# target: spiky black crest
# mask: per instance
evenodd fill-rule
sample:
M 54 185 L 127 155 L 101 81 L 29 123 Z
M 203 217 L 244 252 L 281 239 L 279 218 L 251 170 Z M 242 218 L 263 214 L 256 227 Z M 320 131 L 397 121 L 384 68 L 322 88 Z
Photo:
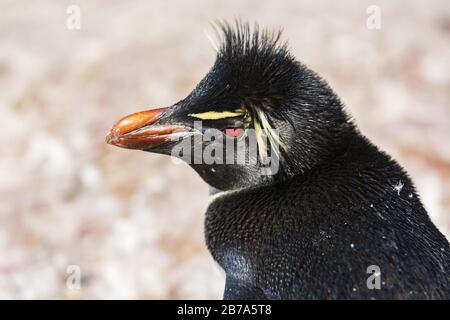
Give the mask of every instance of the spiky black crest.
M 273 32 L 259 28 L 258 24 L 251 25 L 237 20 L 234 24 L 223 22 L 217 23 L 216 27 L 221 43 L 218 49 L 216 67 L 226 74 L 231 86 L 238 88 L 239 95 L 250 105 L 255 105 L 266 108 L 273 107 L 289 94 L 291 80 L 297 74 L 298 64 L 290 53 L 285 42 L 281 41 L 282 31 Z
M 286 43 L 281 42 L 282 31 L 273 32 L 266 29 L 260 29 L 257 23 L 252 28 L 248 22 L 243 22 L 237 21 L 233 24 L 225 22 L 218 22 L 216 30 L 221 40 L 219 56 L 224 59 L 233 59 L 246 57 L 248 58 L 259 59 L 264 57 L 269 58 L 275 55 L 283 56 L 290 59 Z

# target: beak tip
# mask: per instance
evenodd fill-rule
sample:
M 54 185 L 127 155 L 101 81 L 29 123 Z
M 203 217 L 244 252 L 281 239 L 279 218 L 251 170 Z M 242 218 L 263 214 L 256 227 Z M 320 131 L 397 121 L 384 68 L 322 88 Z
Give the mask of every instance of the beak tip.
M 113 133 L 113 132 L 112 128 L 110 131 L 108 131 L 107 135 L 105 137 L 105 142 L 108 144 L 114 145 L 114 143 L 117 137 L 117 135 Z

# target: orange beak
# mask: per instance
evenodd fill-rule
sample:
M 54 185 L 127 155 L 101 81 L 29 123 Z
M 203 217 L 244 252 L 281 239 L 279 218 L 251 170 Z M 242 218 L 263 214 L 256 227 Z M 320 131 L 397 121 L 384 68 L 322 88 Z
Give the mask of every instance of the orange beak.
M 189 129 L 183 126 L 171 125 L 153 125 L 156 121 L 160 119 L 166 108 L 160 108 L 134 113 L 126 116 L 121 119 L 111 128 L 106 137 L 106 142 L 119 147 L 131 149 L 138 149 L 142 150 L 157 146 L 163 142 L 170 140 L 176 136 L 175 133 L 188 133 Z

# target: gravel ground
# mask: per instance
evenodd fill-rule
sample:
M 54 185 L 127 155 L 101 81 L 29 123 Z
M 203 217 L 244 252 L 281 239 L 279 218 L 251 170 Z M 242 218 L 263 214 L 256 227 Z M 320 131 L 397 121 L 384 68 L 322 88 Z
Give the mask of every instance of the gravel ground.
M 205 34 L 214 19 L 241 17 L 274 28 L 283 27 L 285 36 L 296 56 L 327 79 L 341 97 L 363 132 L 382 148 L 394 156 L 410 173 L 433 220 L 448 237 L 450 233 L 450 90 L 450 14 L 448 1 L 215 1 L 43 1 L 4 1 L 0 1 L 0 146 L 0 298 L 186 298 L 220 298 L 223 290 L 223 275 L 207 252 L 203 239 L 203 217 L 207 202 L 207 187 L 188 166 L 174 164 L 166 157 L 118 149 L 104 144 L 105 134 L 114 121 L 123 115 L 146 108 L 169 105 L 184 97 L 210 68 L 215 54 Z M 81 30 L 66 29 L 67 8 L 72 3 L 81 7 Z M 366 9 L 373 3 L 381 8 L 381 30 L 368 30 Z M 81 272 L 80 289 L 74 288 L 68 273 L 70 265 Z

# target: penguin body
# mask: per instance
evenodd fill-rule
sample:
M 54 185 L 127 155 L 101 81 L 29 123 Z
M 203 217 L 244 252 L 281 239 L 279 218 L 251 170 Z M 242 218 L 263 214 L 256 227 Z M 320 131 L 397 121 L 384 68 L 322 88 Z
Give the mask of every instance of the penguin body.
M 216 196 L 206 212 L 205 233 L 208 247 L 214 258 L 226 272 L 226 284 L 224 298 L 233 299 L 450 299 L 449 265 L 450 255 L 448 242 L 432 223 L 422 205 L 408 176 L 397 163 L 361 136 L 356 135 L 349 141 L 343 141 L 342 149 L 311 171 L 281 183 Z M 372 265 L 379 269 L 380 288 L 371 287 Z

